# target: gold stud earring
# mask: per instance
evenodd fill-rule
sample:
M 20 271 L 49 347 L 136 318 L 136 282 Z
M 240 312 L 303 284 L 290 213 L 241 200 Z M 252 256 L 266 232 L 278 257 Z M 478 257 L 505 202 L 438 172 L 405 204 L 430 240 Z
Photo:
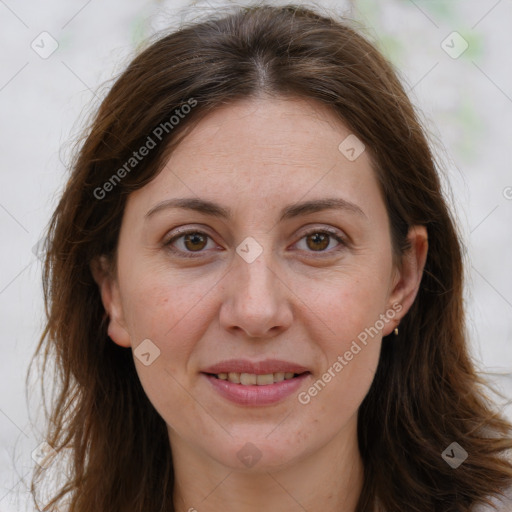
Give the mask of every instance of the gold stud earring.
M 397 336 L 399 332 L 398 327 L 394 329 L 394 333 L 396 337 Z

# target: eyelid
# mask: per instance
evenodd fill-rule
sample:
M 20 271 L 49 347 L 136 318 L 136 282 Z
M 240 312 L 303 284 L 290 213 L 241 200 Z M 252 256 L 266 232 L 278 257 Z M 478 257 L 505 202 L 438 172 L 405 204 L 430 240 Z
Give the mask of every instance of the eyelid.
M 345 235 L 338 229 L 332 227 L 326 226 L 313 226 L 315 227 L 308 228 L 303 232 L 301 238 L 307 235 L 319 232 L 319 233 L 324 232 L 325 232 L 339 238 L 345 239 Z

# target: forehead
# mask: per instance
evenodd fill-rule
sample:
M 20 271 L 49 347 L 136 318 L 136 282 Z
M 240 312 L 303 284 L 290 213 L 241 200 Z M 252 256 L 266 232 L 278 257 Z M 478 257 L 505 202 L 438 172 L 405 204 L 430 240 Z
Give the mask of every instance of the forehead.
M 203 119 L 180 145 L 173 160 L 179 159 L 181 153 L 186 152 L 188 160 L 202 160 L 211 157 L 217 159 L 228 159 L 232 162 L 245 162 L 242 168 L 251 168 L 253 164 L 260 167 L 271 167 L 274 162 L 295 167 L 321 167 L 340 156 L 338 145 L 351 132 L 328 107 L 315 101 L 298 98 L 257 98 L 238 101 L 224 106 L 216 110 Z M 194 156 L 190 154 L 193 147 L 202 149 Z M 253 156 L 253 161 L 246 162 L 247 155 Z
M 368 153 L 364 151 L 354 160 L 350 160 L 340 148 L 340 144 L 353 134 L 328 107 L 315 101 L 298 98 L 258 99 L 239 100 L 214 110 L 201 120 L 179 144 L 170 157 L 163 171 L 150 183 L 131 195 L 140 198 L 148 210 L 154 203 L 168 198 L 194 195 L 224 203 L 247 205 L 264 201 L 266 206 L 326 196 L 338 192 L 343 197 L 358 201 L 362 209 L 379 199 L 380 193 Z

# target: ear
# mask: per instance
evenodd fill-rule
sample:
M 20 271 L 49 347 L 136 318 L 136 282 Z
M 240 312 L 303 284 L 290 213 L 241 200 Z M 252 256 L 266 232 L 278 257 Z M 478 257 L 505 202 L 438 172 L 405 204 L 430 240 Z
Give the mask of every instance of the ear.
M 111 266 L 105 255 L 95 259 L 91 262 L 90 267 L 93 277 L 99 288 L 103 305 L 109 318 L 108 323 L 108 335 L 115 343 L 123 347 L 131 347 L 129 332 L 126 329 L 124 321 L 119 289 L 116 277 L 112 275 Z
M 410 227 L 407 239 L 409 240 L 410 247 L 402 256 L 400 268 L 396 269 L 396 275 L 388 301 L 388 308 L 392 307 L 397 313 L 392 322 L 387 323 L 383 333 L 384 336 L 390 334 L 406 314 L 412 305 L 415 299 L 419 289 L 428 252 L 428 234 L 425 226 L 419 225 Z

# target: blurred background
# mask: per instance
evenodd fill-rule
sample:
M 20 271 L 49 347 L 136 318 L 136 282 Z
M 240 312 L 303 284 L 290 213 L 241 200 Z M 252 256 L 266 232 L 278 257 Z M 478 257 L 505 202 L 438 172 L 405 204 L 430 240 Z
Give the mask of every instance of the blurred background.
M 48 0 L 44 2 L 0 0 L 0 145 L 0 228 L 3 249 L 0 253 L 0 313 L 1 317 L 0 398 L 0 512 L 33 510 L 27 491 L 33 465 L 33 453 L 44 439 L 39 386 L 35 377 L 28 382 L 29 398 L 25 380 L 30 359 L 39 340 L 44 317 L 38 244 L 67 177 L 67 161 L 89 113 L 100 103 L 112 79 L 127 65 L 142 42 L 158 30 L 175 27 L 221 5 L 245 5 L 250 2 L 223 2 L 136 0 Z M 396 66 L 413 102 L 417 105 L 444 168 L 444 181 L 458 222 L 466 251 L 467 276 L 466 303 L 472 352 L 480 372 L 484 372 L 504 396 L 495 398 L 512 420 L 512 160 L 510 153 L 512 146 L 512 2 L 508 0 L 405 0 L 317 1 L 316 5 L 355 20 Z

